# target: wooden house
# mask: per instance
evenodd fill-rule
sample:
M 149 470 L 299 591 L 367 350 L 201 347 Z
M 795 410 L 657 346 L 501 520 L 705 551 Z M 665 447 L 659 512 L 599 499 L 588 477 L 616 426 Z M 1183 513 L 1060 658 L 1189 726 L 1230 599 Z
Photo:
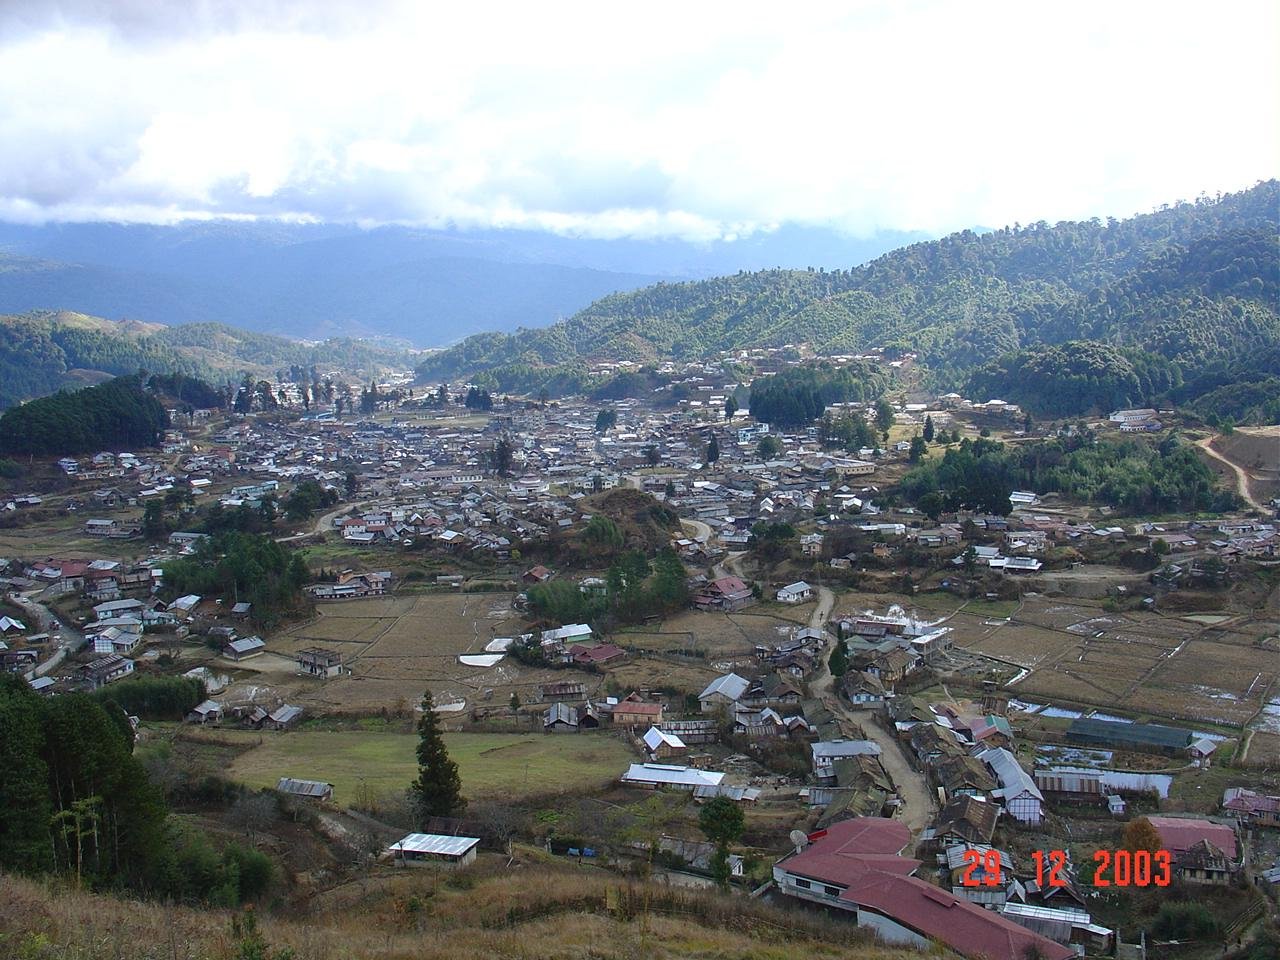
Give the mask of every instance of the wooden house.
M 643 701 L 638 695 L 633 693 L 613 706 L 611 713 L 613 724 L 621 726 L 658 725 L 662 723 L 663 717 L 663 707 L 661 703 Z

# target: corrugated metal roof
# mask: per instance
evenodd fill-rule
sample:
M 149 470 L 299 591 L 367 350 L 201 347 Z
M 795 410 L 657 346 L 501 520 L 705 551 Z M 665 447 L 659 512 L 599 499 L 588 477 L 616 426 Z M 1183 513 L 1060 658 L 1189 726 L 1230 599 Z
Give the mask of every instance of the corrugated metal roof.
M 271 714 L 269 718 L 272 722 L 281 723 L 288 723 L 292 721 L 302 714 L 302 708 L 286 704 L 278 708 Z
M 287 778 L 280 778 L 276 787 L 278 791 L 295 795 L 313 797 L 325 797 L 332 789 L 332 785 L 326 782 Z
M 713 799 L 719 797 L 724 797 L 734 801 L 756 801 L 763 792 L 758 788 L 723 784 L 696 786 L 693 792 L 696 799 Z
M 749 681 L 733 673 L 729 673 L 718 677 L 709 684 L 699 696 L 700 700 L 718 693 L 735 702 L 741 699 L 750 687 Z
M 463 856 L 480 842 L 479 838 L 411 833 L 389 847 L 392 852 L 406 852 L 456 857 Z
M 694 787 L 719 785 L 726 775 L 722 772 L 698 770 L 690 767 L 647 763 L 632 763 L 622 778 L 623 782 Z

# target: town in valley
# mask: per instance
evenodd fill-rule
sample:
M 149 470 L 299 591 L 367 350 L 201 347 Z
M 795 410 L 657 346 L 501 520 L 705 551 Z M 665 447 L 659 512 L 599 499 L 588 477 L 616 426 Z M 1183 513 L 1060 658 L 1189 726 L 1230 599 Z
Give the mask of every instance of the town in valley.
M 249 798 L 205 815 L 225 824 L 280 815 L 245 811 L 259 794 L 309 814 L 314 838 L 280 854 L 301 886 L 410 865 L 459 868 L 537 855 L 583 868 L 581 883 L 602 889 L 638 869 L 680 889 L 721 886 L 788 910 L 834 912 L 892 944 L 942 944 L 963 957 L 1139 955 L 1128 931 L 1154 922 L 1170 890 L 1213 911 L 1219 941 L 1257 924 L 1280 883 L 1280 673 L 1276 428 L 1240 428 L 1224 437 L 1172 408 L 1118 409 L 1096 417 L 1039 420 L 1002 398 L 930 393 L 909 352 L 817 358 L 801 344 L 644 369 L 661 386 L 624 398 L 498 394 L 472 383 L 419 383 L 409 371 L 352 391 L 336 369 L 279 380 L 224 409 L 175 404 L 156 447 L 36 460 L 3 509 L 3 665 L 44 698 L 184 678 L 189 703 L 129 698 L 137 754 L 189 781 L 219 777 Z M 1229 509 L 1150 518 L 1059 492 L 997 488 L 978 509 L 907 496 L 914 470 L 981 445 L 1067 447 L 1076 439 L 1122 444 L 1133 435 L 1195 445 L 1237 493 Z M 887 385 L 883 397 L 831 403 L 806 425 L 775 425 L 751 415 L 751 380 L 854 364 L 874 367 Z M 408 796 L 425 688 L 470 803 L 455 816 L 418 817 Z M 301 564 L 306 581 L 274 593 L 224 568 L 236 549 L 227 538 L 253 538 Z M 1167 875 L 1137 870 L 1108 886 L 1096 853 L 1133 851 L 1136 822 L 1170 858 Z M 640 364 L 605 361 L 591 372 L 609 384 L 641 376 Z M 717 841 L 699 814 L 724 805 L 737 828 Z M 1236 467 L 1242 447 L 1274 456 Z

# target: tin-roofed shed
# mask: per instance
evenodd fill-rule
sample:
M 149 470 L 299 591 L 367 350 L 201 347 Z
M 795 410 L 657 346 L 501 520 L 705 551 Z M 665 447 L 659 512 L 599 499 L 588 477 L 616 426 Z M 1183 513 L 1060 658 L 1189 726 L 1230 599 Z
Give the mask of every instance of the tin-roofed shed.
M 465 866 L 475 862 L 479 838 L 429 834 L 411 833 L 390 846 L 389 850 L 395 862 L 400 865 L 419 866 L 434 861 L 454 866 Z
M 276 788 L 278 792 L 306 799 L 327 801 L 331 801 L 333 796 L 333 785 L 327 782 L 281 777 L 278 782 Z

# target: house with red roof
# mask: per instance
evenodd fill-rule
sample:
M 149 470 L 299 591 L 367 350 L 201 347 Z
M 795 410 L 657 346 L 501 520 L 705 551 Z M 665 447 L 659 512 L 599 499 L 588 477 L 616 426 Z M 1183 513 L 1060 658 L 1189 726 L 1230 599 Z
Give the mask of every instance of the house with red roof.
M 1231 826 L 1199 818 L 1189 818 L 1158 816 L 1149 816 L 1148 820 L 1159 834 L 1163 848 L 1169 850 L 1175 860 L 1201 841 L 1208 841 L 1230 856 L 1232 860 L 1238 859 L 1238 847 L 1236 835 Z
M 886 942 L 927 948 L 935 941 L 966 957 L 988 960 L 1023 960 L 1034 952 L 1048 960 L 1065 960 L 1076 955 L 1072 948 L 1042 936 L 997 913 L 988 910 L 914 876 L 922 861 L 901 855 L 911 842 L 910 830 L 900 822 L 883 818 L 865 817 L 842 821 L 809 836 L 805 844 L 773 866 L 774 879 L 780 893 L 851 913 L 858 925 L 870 929 Z
M 1245 788 L 1233 787 L 1225 790 L 1222 807 L 1225 814 L 1252 826 L 1280 827 L 1280 796 L 1264 795 Z
M 1239 848 L 1235 832 L 1231 826 L 1197 818 L 1186 818 L 1151 816 L 1149 820 L 1160 836 L 1162 847 L 1172 854 L 1174 873 L 1183 881 L 1202 884 L 1225 885 L 1233 881 L 1240 873 Z
M 568 656 L 573 663 L 584 666 L 604 664 L 626 656 L 626 651 L 613 644 L 605 643 L 590 647 L 579 644 L 572 645 L 568 651 Z

